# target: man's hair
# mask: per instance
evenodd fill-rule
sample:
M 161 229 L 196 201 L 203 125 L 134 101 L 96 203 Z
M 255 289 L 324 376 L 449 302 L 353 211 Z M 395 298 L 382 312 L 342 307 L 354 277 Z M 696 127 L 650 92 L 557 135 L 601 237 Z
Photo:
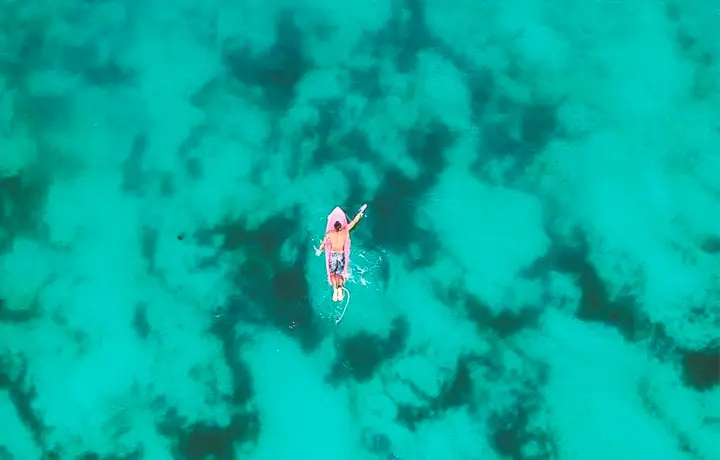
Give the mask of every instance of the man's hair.
M 340 231 L 340 230 L 342 227 L 342 225 L 340 221 L 336 221 L 334 224 L 334 227 L 336 231 Z

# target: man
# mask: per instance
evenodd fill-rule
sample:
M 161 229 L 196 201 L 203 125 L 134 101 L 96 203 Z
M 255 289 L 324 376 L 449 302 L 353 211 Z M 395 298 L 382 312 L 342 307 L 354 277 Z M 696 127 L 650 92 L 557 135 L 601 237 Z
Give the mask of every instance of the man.
M 328 217 L 325 236 L 316 251 L 316 255 L 320 256 L 324 250 L 326 254 L 326 269 L 329 283 L 333 288 L 333 301 L 342 301 L 344 298 L 343 288 L 348 275 L 350 249 L 351 243 L 349 234 L 363 216 L 367 206 L 365 203 L 357 214 L 348 224 L 347 217 L 344 212 L 340 207 L 336 207 Z

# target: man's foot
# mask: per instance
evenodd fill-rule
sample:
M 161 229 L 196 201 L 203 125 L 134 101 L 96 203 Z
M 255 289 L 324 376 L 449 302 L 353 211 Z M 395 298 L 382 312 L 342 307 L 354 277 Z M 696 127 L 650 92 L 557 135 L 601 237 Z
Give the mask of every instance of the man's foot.
M 341 288 L 339 288 L 338 291 L 338 301 L 343 301 L 344 297 L 344 290 Z
M 338 301 L 338 292 L 339 290 L 334 288 L 333 293 L 333 301 L 336 302 Z

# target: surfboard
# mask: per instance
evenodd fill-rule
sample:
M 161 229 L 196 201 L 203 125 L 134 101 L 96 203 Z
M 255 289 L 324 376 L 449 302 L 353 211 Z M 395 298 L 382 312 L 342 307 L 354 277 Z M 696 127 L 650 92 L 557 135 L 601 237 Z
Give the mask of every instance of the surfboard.
M 343 210 L 337 205 L 328 216 L 326 226 L 326 234 L 334 230 L 334 223 L 339 221 L 344 228 L 348 226 L 347 216 Z M 344 247 L 345 264 L 342 275 L 345 281 L 348 281 L 349 274 L 351 243 L 351 239 L 349 234 Z M 328 283 L 332 285 L 330 264 L 331 252 L 331 244 L 328 240 L 325 245 L 325 261 Z M 341 314 L 336 320 L 337 325 L 343 319 L 350 301 L 350 294 L 348 289 L 343 286 L 342 288 L 346 294 L 347 298 Z M 363 204 L 358 212 L 364 212 L 367 208 L 367 204 Z
M 344 229 L 348 224 L 347 218 L 343 210 L 339 207 L 335 207 L 332 212 L 328 215 L 326 227 L 326 234 L 327 234 L 334 230 L 334 224 L 339 221 Z M 345 280 L 347 280 L 350 261 L 351 240 L 349 234 L 344 247 L 345 264 L 342 275 Z M 331 252 L 332 252 L 331 242 L 328 240 L 325 244 L 326 272 L 329 284 L 332 285 L 330 263 Z

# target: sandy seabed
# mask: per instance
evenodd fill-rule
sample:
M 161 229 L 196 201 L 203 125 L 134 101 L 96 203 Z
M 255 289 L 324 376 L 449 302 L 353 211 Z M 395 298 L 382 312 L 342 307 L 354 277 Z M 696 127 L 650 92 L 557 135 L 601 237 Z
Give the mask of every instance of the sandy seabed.
M 0 459 L 375 460 L 719 460 L 720 451 L 720 7 L 710 1 L 421 0 L 59 1 L 3 0 L 0 13 Z M 365 201 L 370 208 L 353 235 L 351 303 L 339 326 L 322 260 L 313 255 L 332 207 L 342 205 L 350 216 Z

